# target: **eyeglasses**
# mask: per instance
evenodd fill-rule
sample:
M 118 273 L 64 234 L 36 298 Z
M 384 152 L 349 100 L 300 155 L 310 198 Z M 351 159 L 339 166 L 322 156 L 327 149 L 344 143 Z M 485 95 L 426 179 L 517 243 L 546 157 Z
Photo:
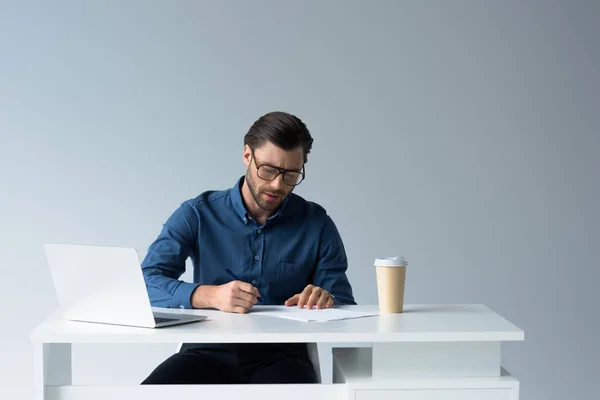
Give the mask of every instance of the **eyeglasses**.
M 289 170 L 281 168 L 266 164 L 258 164 L 254 155 L 254 153 L 252 150 L 252 156 L 255 165 L 257 169 L 257 175 L 262 179 L 268 181 L 272 181 L 276 179 L 280 174 L 283 174 L 283 180 L 286 185 L 291 186 L 297 186 L 304 180 L 305 176 L 305 169 L 303 164 L 301 172 L 297 171 Z

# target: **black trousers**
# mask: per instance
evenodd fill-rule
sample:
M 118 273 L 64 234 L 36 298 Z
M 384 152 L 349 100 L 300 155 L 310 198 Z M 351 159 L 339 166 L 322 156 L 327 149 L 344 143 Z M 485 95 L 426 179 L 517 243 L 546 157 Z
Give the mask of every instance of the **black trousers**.
M 141 384 L 260 384 L 281 383 L 316 383 L 317 380 L 313 366 L 308 356 L 306 344 L 300 343 L 247 343 L 243 344 L 184 344 L 179 352 L 173 355 L 157 366 L 154 370 Z

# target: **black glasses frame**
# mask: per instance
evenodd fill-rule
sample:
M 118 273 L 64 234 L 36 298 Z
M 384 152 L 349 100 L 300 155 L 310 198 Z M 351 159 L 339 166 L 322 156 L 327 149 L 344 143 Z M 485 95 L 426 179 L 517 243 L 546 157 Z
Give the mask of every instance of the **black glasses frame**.
M 296 186 L 303 182 L 305 178 L 305 168 L 304 164 L 301 171 L 290 170 L 278 167 L 268 164 L 258 164 L 254 154 L 254 150 L 251 150 L 252 158 L 255 165 L 257 169 L 257 175 L 261 167 L 266 166 L 278 170 L 278 173 L 271 179 L 265 179 L 259 175 L 259 179 L 260 178 L 267 181 L 272 181 L 276 179 L 279 175 L 283 175 L 283 180 L 286 185 L 291 186 Z M 296 174 L 301 173 L 302 178 L 299 182 L 293 185 L 288 184 L 285 180 L 285 174 L 290 172 Z

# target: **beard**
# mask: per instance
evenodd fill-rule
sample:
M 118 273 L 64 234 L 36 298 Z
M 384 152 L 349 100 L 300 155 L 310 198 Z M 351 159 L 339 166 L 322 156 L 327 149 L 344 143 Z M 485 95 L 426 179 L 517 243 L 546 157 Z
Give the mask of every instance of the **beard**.
M 265 190 L 259 190 L 258 185 L 254 178 L 250 173 L 251 172 L 247 170 L 245 178 L 250 192 L 254 200 L 259 207 L 264 210 L 269 211 L 274 211 L 280 206 L 287 196 L 289 194 L 282 190 L 277 191 L 275 190 L 266 190 L 267 192 L 275 194 L 281 197 L 275 202 L 271 202 L 267 201 L 264 195 Z

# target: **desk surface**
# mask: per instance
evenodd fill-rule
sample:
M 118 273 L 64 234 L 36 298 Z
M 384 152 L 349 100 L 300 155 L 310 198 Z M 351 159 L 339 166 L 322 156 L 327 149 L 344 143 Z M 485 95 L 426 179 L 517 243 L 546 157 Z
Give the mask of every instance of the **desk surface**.
M 155 308 L 156 311 L 178 314 L 193 314 L 206 315 L 209 320 L 183 325 L 153 329 L 68 321 L 50 318 L 35 329 L 31 335 L 31 341 L 49 343 L 173 343 L 188 342 L 211 343 L 235 342 L 240 343 L 263 342 L 310 342 L 329 343 L 360 342 L 442 342 L 465 341 L 519 341 L 524 339 L 523 331 L 484 305 L 406 305 L 403 314 L 387 314 L 356 319 L 325 322 L 305 322 L 262 316 L 258 305 L 248 314 L 225 313 L 215 310 L 187 310 Z M 342 308 L 367 311 L 377 310 L 377 306 L 343 306 Z

